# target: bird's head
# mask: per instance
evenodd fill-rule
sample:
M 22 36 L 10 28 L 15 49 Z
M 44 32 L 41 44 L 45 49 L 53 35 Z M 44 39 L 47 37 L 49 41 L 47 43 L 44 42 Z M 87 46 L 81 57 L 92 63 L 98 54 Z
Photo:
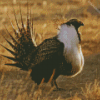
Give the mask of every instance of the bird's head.
M 77 31 L 80 26 L 84 26 L 84 24 L 80 21 L 77 19 L 70 19 L 72 20 L 67 21 L 69 22 L 63 23 L 70 26 L 71 25 L 73 25 Z
M 72 20 L 67 21 L 69 22 L 63 23 L 69 26 L 72 26 L 70 25 L 74 26 L 77 32 L 78 37 L 79 39 L 79 43 L 81 43 L 81 35 L 78 30 L 78 29 L 80 26 L 84 26 L 83 22 L 82 22 L 77 19 L 70 19 Z

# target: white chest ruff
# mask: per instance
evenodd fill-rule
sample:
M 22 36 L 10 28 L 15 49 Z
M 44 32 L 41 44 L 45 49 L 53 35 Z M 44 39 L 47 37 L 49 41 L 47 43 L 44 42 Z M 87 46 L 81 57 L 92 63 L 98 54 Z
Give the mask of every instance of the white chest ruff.
M 71 77 L 75 76 L 76 75 L 82 71 L 84 64 L 84 58 L 82 53 L 81 46 L 79 43 L 79 39 L 76 31 L 74 27 L 75 26 L 70 26 L 68 27 L 67 25 L 63 25 L 61 28 L 61 29 L 58 35 L 58 40 L 62 42 L 63 44 L 64 42 L 64 50 L 63 54 L 65 58 L 66 62 L 71 63 L 72 67 L 72 73 Z
M 84 64 L 84 58 L 81 50 L 81 46 L 78 50 L 77 48 L 75 49 L 74 47 L 74 50 L 70 49 L 72 50 L 68 50 L 67 47 L 64 51 L 65 61 L 66 59 L 67 63 L 71 63 L 72 67 L 72 73 L 71 77 L 73 77 L 80 73 L 82 71 Z

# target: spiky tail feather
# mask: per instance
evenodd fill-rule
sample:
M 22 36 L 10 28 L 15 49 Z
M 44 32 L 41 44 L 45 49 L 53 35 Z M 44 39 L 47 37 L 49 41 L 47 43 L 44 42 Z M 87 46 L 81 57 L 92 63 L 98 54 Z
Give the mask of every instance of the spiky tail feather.
M 4 37 L 7 42 L 13 49 L 13 51 L 9 49 L 2 45 L 1 46 L 3 47 L 13 55 L 15 57 L 11 57 L 3 55 L 1 55 L 11 60 L 15 61 L 15 63 L 14 64 L 10 63 L 12 64 L 9 63 L 4 65 L 6 65 L 15 66 L 20 68 L 24 70 L 28 70 L 30 65 L 30 58 L 31 52 L 34 52 L 36 48 L 37 44 L 36 46 L 35 38 L 35 35 L 33 31 L 34 31 L 33 28 L 33 19 L 31 17 L 31 11 L 30 9 L 30 13 L 29 15 L 28 1 L 27 3 L 27 29 L 25 29 L 22 16 L 21 8 L 20 4 L 19 6 L 21 19 L 22 28 L 19 27 L 18 22 L 17 20 L 15 11 L 13 6 L 12 5 L 14 15 L 15 17 L 16 24 L 18 29 L 18 32 L 17 32 L 12 23 L 8 14 L 7 15 L 10 21 L 10 23 L 15 34 L 15 37 L 12 36 L 9 32 L 7 28 L 5 27 L 7 31 L 7 32 L 13 41 L 13 43 L 12 43 L 9 41 Z

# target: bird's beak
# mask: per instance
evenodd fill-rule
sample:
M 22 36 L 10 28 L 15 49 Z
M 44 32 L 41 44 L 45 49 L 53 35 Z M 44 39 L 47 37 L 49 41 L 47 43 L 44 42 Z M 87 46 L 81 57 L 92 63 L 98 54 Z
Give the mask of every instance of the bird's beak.
M 84 25 L 81 21 L 80 24 L 81 26 L 85 26 Z
M 84 26 L 83 22 L 79 21 L 77 21 L 79 25 L 80 26 Z

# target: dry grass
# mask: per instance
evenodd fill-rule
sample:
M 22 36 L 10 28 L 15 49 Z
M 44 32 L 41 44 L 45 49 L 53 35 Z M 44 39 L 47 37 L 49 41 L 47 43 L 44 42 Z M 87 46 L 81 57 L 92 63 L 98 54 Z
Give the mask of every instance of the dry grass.
M 0 81 L 0 100 L 3 100 L 1 99 L 6 100 L 50 100 L 50 98 L 48 98 L 48 96 L 54 89 L 54 87 L 53 87 L 46 93 L 44 97 L 42 96 L 43 94 L 43 90 L 41 88 L 42 83 L 39 85 L 37 89 L 35 89 L 36 85 L 36 84 L 33 85 L 30 91 L 30 93 L 25 92 L 25 90 L 27 87 L 28 82 L 25 84 L 23 81 L 23 80 L 14 81 L 15 84 L 16 82 L 17 86 L 13 88 L 13 87 L 12 83 L 5 82 L 7 83 L 3 86 L 4 85 L 2 85 L 4 77 L 5 74 L 3 73 L 1 78 Z M 85 97 L 85 100 L 100 100 L 100 83 L 96 80 L 95 79 L 94 83 L 89 83 L 85 85 L 85 88 L 82 88 L 82 95 L 84 99 Z M 80 97 L 79 97 L 77 93 L 72 97 L 63 99 L 62 98 L 60 95 L 57 99 L 52 99 L 55 100 L 84 100 Z M 25 85 L 25 86 L 22 85 L 26 84 Z
M 54 89 L 54 87 L 53 87 L 46 93 L 44 97 L 42 96 L 43 94 L 43 90 L 41 89 L 42 83 L 39 85 L 37 89 L 36 88 L 37 85 L 35 84 L 33 84 L 31 89 L 30 92 L 31 93 L 28 93 L 24 90 L 26 89 L 28 84 L 29 84 L 28 81 L 25 85 L 25 83 L 22 79 L 20 80 L 13 81 L 15 84 L 16 82 L 16 87 L 13 87 L 12 83 L 13 85 L 13 83 L 6 82 L 6 83 L 4 86 L 3 83 L 5 75 L 3 72 L 1 79 L 0 80 L 0 100 L 9 100 L 7 99 L 12 100 L 50 100 L 50 98 L 48 98 L 48 96 Z M 85 97 L 85 100 L 100 100 L 100 83 L 96 80 L 95 79 L 94 83 L 89 83 L 85 85 L 85 88 L 82 88 L 82 95 L 84 99 Z M 53 99 L 56 100 L 84 100 L 80 97 L 79 97 L 77 93 L 72 97 L 63 99 L 62 98 L 60 95 L 57 99 Z M 27 78 L 26 76 L 25 80 Z
M 94 83 L 92 83 L 86 84 L 85 89 L 82 88 L 83 94 L 87 100 L 100 100 L 100 83 L 96 80 L 95 79 Z
M 85 26 L 80 28 L 80 30 L 82 34 L 82 46 L 84 55 L 89 55 L 94 54 L 100 52 L 100 35 L 99 37 L 100 31 L 99 32 L 100 26 L 100 17 L 99 19 L 98 15 L 93 15 L 91 10 L 91 12 L 88 12 L 87 10 L 89 5 L 88 5 L 86 0 L 81 0 L 81 2 L 78 0 L 71 2 L 60 2 L 55 0 L 55 3 L 51 2 L 52 3 L 44 2 L 32 2 L 30 6 L 32 10 L 32 17 L 34 17 L 34 26 L 35 30 L 38 35 L 36 42 L 38 44 L 45 39 L 53 36 L 56 35 L 57 31 L 56 29 L 61 23 L 65 22 L 71 18 L 77 18 L 83 21 Z M 38 87 L 30 78 L 29 73 L 25 72 L 26 73 L 24 76 L 20 70 L 15 67 L 10 67 L 3 65 L 8 62 L 13 62 L 1 56 L 0 63 L 0 89 L 0 100 L 45 100 L 49 100 L 51 99 L 50 96 L 52 94 L 55 87 L 51 88 L 50 86 L 47 86 L 48 89 L 46 90 L 42 83 Z M 81 96 L 77 93 L 73 96 L 69 98 L 62 98 L 62 96 L 58 96 L 56 99 L 54 98 L 53 100 L 83 100 L 83 98 L 85 98 L 84 100 L 100 100 L 100 88 L 99 81 L 95 80 L 95 82 L 93 83 L 87 83 L 85 87 L 86 88 L 82 88 L 82 94 Z M 6 34 L 5 33 L 5 29 L 3 25 L 4 24 L 6 25 L 11 34 L 13 34 L 13 32 L 8 19 L 6 15 L 8 9 L 10 17 L 16 29 L 17 29 L 15 22 L 13 13 L 11 5 L 11 3 L 10 2 L 8 6 L 2 2 L 0 3 L 2 4 L 0 7 L 0 34 L 4 34 L 3 35 L 10 40 L 9 36 Z M 27 11 L 26 13 L 27 8 L 26 7 L 26 3 L 22 2 L 23 3 L 22 8 L 23 19 L 26 24 L 26 17 Z M 19 9 L 17 4 L 15 4 L 14 7 L 16 11 L 18 21 L 20 24 L 20 18 Z M 12 56 L 12 55 L 0 46 L 0 53 L 3 54 Z M 11 48 L 10 47 L 4 40 L 1 36 L 0 39 L 0 43 L 1 43 L 7 47 Z M 72 9 L 76 11 L 74 11 L 74 17 L 73 15 L 69 13 Z M 79 10 L 83 8 L 85 9 L 81 10 Z M 18 72 L 20 71 L 21 75 Z M 10 73 L 11 75 L 7 74 Z M 43 91 L 45 90 L 46 92 Z M 77 5 L 78 3 L 78 7 Z M 42 38 L 41 36 L 42 34 Z

